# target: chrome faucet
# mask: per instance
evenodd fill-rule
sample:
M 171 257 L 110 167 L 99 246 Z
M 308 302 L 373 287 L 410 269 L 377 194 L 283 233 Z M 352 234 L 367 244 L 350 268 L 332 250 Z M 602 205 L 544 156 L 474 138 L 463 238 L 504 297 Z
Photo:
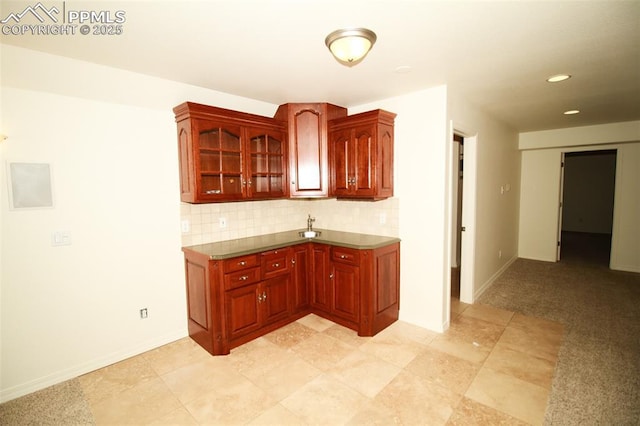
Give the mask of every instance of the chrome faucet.
M 314 223 L 316 219 L 311 217 L 310 213 L 308 216 L 307 223 L 307 231 L 312 231 L 313 221 Z

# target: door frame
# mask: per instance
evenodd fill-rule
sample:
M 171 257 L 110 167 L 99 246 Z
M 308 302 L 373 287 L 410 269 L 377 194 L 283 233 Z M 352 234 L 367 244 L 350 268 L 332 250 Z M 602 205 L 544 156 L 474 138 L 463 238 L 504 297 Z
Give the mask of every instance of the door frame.
M 561 152 L 560 173 L 559 193 L 558 214 L 558 224 L 556 244 L 556 262 L 560 261 L 561 252 L 562 230 L 563 207 L 564 199 L 564 184 L 565 162 L 565 152 Z
M 448 159 L 447 168 L 449 172 L 447 178 L 448 213 L 446 219 L 447 223 L 448 237 L 446 245 L 447 251 L 445 269 L 445 282 L 443 306 L 443 319 L 444 329 L 448 328 L 450 320 L 451 302 L 451 282 L 452 252 L 454 244 L 453 239 L 457 237 L 453 217 L 458 202 L 453 179 L 457 179 L 453 172 L 456 168 L 452 162 L 459 160 L 454 156 L 454 148 L 453 137 L 454 133 L 463 137 L 464 151 L 464 175 L 462 192 L 463 196 L 462 205 L 462 226 L 466 227 L 461 239 L 460 288 L 460 301 L 464 303 L 473 303 L 475 286 L 475 243 L 476 239 L 477 151 L 478 133 L 458 123 L 450 121 L 448 140 Z

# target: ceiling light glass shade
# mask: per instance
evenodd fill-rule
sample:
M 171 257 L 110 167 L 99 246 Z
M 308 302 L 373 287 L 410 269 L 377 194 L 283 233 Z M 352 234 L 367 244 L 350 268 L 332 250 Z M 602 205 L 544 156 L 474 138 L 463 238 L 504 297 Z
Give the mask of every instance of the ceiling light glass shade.
M 370 30 L 362 28 L 356 28 L 354 29 L 342 29 L 333 32 L 326 37 L 325 43 L 336 59 L 345 64 L 349 65 L 353 65 L 361 61 L 367 54 L 377 39 L 376 34 Z

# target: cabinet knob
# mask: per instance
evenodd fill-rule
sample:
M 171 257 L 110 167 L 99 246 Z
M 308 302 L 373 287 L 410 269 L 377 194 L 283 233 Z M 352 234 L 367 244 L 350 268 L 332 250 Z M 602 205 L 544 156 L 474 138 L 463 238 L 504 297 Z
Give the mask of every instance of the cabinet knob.
M 295 259 L 291 259 L 292 266 L 293 265 L 297 264 L 296 263 Z
M 243 276 L 239 277 L 239 281 L 243 281 L 248 280 L 249 277 L 245 275 L 246 276 Z
M 266 290 L 264 293 L 263 291 L 262 297 L 263 299 L 261 300 L 266 301 L 267 297 Z
M 278 263 L 276 263 L 272 265 L 274 268 L 277 268 L 281 265 Z
M 341 255 L 340 257 L 341 259 L 345 259 L 347 257 L 345 255 Z
M 240 261 L 238 264 L 241 266 L 245 266 L 246 265 L 246 261 Z
M 334 275 L 332 272 L 329 276 L 330 279 L 333 279 Z

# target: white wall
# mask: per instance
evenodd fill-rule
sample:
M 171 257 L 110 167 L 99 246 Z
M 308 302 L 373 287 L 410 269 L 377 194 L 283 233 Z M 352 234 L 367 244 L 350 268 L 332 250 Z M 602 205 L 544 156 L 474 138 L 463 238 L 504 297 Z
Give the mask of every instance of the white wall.
M 613 269 L 640 273 L 640 215 L 640 143 L 622 145 L 618 148 L 616 174 L 616 182 L 612 240 L 610 267 Z
M 522 152 L 522 173 L 520 211 L 520 229 L 519 253 L 520 257 L 546 261 L 555 261 L 556 257 L 560 184 L 560 161 L 562 152 L 611 149 L 617 149 L 616 180 L 611 259 L 610 268 L 640 273 L 640 226 L 637 220 L 640 215 L 640 176 L 638 170 L 640 155 L 640 122 L 631 122 L 588 127 L 600 138 L 597 145 L 593 137 L 585 137 L 585 127 L 549 131 L 524 133 L 520 135 L 520 147 L 527 147 Z M 549 147 L 551 143 L 562 143 L 556 147 Z M 619 141 L 635 141 L 637 142 L 615 143 Z M 536 147 L 543 149 L 531 149 Z
M 395 195 L 399 200 L 399 209 L 401 248 L 401 283 L 400 318 L 405 321 L 437 331 L 443 330 L 443 285 L 448 279 L 444 269 L 446 254 L 445 248 L 446 200 L 445 185 L 448 177 L 446 159 L 447 152 L 446 87 L 441 86 L 407 95 L 349 108 L 349 114 L 380 108 L 397 113 L 395 125 L 395 175 Z
M 476 136 L 476 175 L 469 178 L 475 179 L 476 195 L 474 214 L 475 229 L 466 228 L 465 235 L 475 231 L 475 263 L 472 278 L 471 301 L 475 301 L 512 262 L 517 258 L 518 236 L 520 166 L 520 156 L 517 148 L 518 138 L 517 132 L 469 103 L 454 90 L 450 90 L 449 105 L 449 116 L 452 121 L 452 134 L 455 129 L 467 136 Z
M 475 253 L 476 261 L 472 273 L 476 286 L 471 290 L 474 300 L 517 256 L 517 239 L 520 162 L 517 146 L 517 133 L 471 105 L 444 86 L 348 109 L 350 113 L 376 108 L 388 109 L 398 114 L 395 131 L 395 169 L 396 195 L 399 199 L 400 213 L 401 263 L 401 319 L 434 330 L 442 331 L 448 327 L 449 319 L 451 248 L 451 142 L 454 128 L 468 136 L 477 135 L 477 173 L 464 176 L 477 182 L 477 203 L 470 207 L 477 217 Z M 500 195 L 500 186 L 510 185 L 511 190 Z M 498 258 L 499 249 L 503 255 Z
M 10 136 L 0 147 L 1 283 L 1 337 L 0 400 L 4 401 L 120 360 L 187 335 L 181 242 L 177 147 L 172 107 L 187 99 L 255 113 L 272 113 L 276 106 L 177 83 L 13 47 L 2 45 L 2 110 L 0 132 Z M 17 210 L 8 209 L 6 162 L 43 162 L 51 164 L 55 205 L 53 209 Z M 71 246 L 51 247 L 51 232 L 70 231 Z M 139 319 L 139 308 L 149 309 L 149 319 Z

